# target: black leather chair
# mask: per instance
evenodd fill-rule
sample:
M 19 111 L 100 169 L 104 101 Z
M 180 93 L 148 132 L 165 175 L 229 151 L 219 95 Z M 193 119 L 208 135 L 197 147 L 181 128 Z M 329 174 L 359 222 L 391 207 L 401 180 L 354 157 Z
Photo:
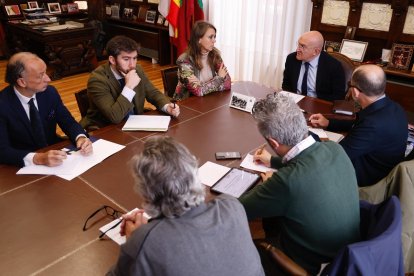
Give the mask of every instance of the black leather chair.
M 89 106 L 89 100 L 87 94 L 87 89 L 83 89 L 78 92 L 75 93 L 75 96 L 78 106 L 81 116 L 81 117 L 85 117 L 87 113 Z
M 346 91 L 348 91 L 348 83 L 350 82 L 352 75 L 353 72 L 356 67 L 353 61 L 348 57 L 340 53 L 336 52 L 329 52 L 329 54 L 340 62 L 343 68 L 345 74 L 346 86 Z M 347 92 L 345 99 L 351 99 L 351 97 Z
M 178 83 L 178 73 L 177 75 L 178 67 L 176 66 L 173 67 L 161 70 L 161 74 L 163 82 L 164 89 L 164 93 L 169 97 L 173 97 L 176 87 Z

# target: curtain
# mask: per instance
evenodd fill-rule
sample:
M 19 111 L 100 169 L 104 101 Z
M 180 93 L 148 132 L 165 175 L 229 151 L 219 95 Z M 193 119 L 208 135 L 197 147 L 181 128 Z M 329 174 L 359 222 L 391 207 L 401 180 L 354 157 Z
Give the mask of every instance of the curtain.
M 280 88 L 283 80 L 284 63 L 287 55 L 296 49 L 297 41 L 301 34 L 309 30 L 311 20 L 312 4 L 311 0 L 208 0 L 204 7 L 208 9 L 206 14 L 207 20 L 217 27 L 217 37 L 216 46 L 221 52 L 224 61 L 229 70 L 233 80 L 252 81 L 276 88 Z

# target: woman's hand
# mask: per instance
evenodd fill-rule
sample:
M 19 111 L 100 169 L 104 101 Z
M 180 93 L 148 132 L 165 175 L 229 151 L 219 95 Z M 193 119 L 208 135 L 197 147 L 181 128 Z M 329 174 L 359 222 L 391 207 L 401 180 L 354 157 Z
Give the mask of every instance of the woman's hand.
M 220 66 L 219 71 L 218 69 L 218 74 L 220 77 L 225 78 L 228 73 L 227 66 L 226 68 L 223 62 Z

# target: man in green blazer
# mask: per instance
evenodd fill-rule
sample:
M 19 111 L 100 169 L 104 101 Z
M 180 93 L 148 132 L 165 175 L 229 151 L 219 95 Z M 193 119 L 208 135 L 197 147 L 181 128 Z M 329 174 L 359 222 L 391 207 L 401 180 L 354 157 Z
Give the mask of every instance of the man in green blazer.
M 257 122 L 259 130 L 277 156 L 272 156 L 264 149 L 259 149 L 254 156 L 255 161 L 277 169 L 277 172 L 268 172 L 262 175 L 263 183 L 257 186 L 240 198 L 249 219 L 263 218 L 263 226 L 266 236 L 266 242 L 271 244 L 265 248 L 277 247 L 312 275 L 316 275 L 322 263 L 330 262 L 340 249 L 344 246 L 359 240 L 359 206 L 358 189 L 355 172 L 352 163 L 341 146 L 333 142 L 318 142 L 308 135 L 308 128 L 304 116 L 298 106 L 288 96 L 268 94 L 267 98 L 258 101 L 253 108 L 253 116 Z M 266 275 L 278 275 L 279 267 L 268 257 L 269 253 L 259 248 L 259 252 L 261 256 Z
M 93 71 L 88 81 L 87 90 L 89 101 L 89 108 L 87 114 L 80 122 L 83 127 L 95 126 L 102 127 L 111 124 L 116 124 L 127 118 L 130 114 L 143 114 L 145 99 L 152 104 L 159 110 L 176 117 L 180 114 L 179 106 L 170 102 L 170 99 L 157 89 L 148 79 L 140 65 L 137 64 L 139 45 L 133 40 L 125 36 L 115 36 L 107 43 L 108 63 L 102 65 Z

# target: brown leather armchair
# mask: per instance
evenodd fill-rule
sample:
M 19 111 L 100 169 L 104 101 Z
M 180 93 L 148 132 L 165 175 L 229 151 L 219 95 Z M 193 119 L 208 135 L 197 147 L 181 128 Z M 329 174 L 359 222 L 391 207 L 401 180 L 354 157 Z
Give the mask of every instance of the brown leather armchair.
M 161 70 L 161 74 L 163 82 L 164 89 L 164 93 L 169 97 L 173 97 L 176 87 L 178 83 L 178 76 L 177 74 L 178 68 L 179 67 L 175 66 L 173 67 Z
M 344 55 L 340 53 L 336 52 L 329 52 L 329 54 L 340 62 L 343 68 L 345 74 L 346 86 L 346 91 L 348 91 L 348 83 L 350 82 L 354 69 L 357 67 L 351 59 Z M 349 100 L 351 97 L 349 93 L 347 93 L 345 97 L 345 99 Z

